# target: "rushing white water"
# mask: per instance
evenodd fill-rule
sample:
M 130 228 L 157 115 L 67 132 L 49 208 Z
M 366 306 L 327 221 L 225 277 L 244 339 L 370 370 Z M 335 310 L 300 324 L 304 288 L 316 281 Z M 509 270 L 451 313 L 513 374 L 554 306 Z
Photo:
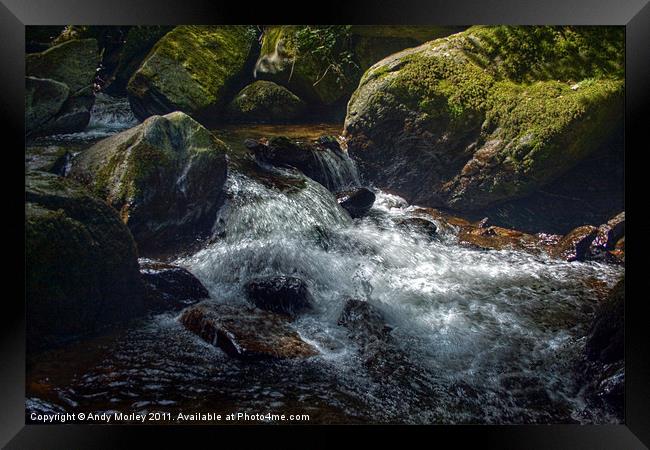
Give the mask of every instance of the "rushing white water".
M 574 376 L 584 338 L 586 321 L 595 304 L 585 280 L 594 279 L 612 285 L 622 269 L 595 263 L 568 263 L 515 251 L 478 251 L 458 246 L 451 235 L 433 239 L 399 226 L 396 219 L 408 216 L 411 209 L 402 199 L 380 192 L 369 217 L 354 221 L 344 214 L 332 195 L 320 185 L 307 179 L 305 189 L 284 193 L 239 174 L 232 175 L 229 187 L 232 201 L 220 216 L 222 238 L 189 258 L 179 261 L 200 278 L 219 302 L 246 302 L 241 286 L 252 277 L 263 275 L 297 275 L 308 282 L 317 303 L 317 310 L 294 323 L 303 337 L 320 348 L 322 362 L 340 374 L 340 383 L 377 408 L 391 420 L 403 414 L 417 414 L 408 421 L 487 422 L 533 422 L 585 420 L 580 387 Z M 424 383 L 403 387 L 400 380 L 376 380 L 363 369 L 353 343 L 336 323 L 346 298 L 364 298 L 376 306 L 385 314 L 400 351 L 424 374 Z M 376 392 L 370 387 L 377 381 Z

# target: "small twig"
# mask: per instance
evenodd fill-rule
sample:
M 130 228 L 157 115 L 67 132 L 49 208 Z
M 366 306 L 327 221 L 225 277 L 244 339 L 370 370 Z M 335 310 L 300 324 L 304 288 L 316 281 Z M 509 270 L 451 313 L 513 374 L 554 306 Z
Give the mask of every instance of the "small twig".
M 291 80 L 294 69 L 296 58 L 295 56 L 294 59 L 293 58 L 290 74 L 288 80 L 288 84 Z
M 313 86 L 316 86 L 325 76 L 331 67 L 333 67 L 333 64 L 330 64 L 326 69 L 322 76 L 315 82 L 314 81 Z

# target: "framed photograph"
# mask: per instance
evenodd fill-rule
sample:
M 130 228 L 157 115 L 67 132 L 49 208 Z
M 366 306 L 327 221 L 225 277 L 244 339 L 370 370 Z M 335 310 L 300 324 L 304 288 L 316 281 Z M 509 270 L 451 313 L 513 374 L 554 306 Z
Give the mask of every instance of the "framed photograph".
M 250 429 L 272 432 L 367 431 L 381 437 L 397 430 L 497 448 L 646 448 L 650 441 L 646 318 L 642 293 L 643 210 L 628 199 L 643 192 L 645 133 L 650 75 L 650 7 L 645 0 L 593 3 L 575 0 L 556 2 L 337 2 L 288 11 L 278 5 L 251 7 L 200 1 L 2 1 L 0 51 L 4 61 L 0 89 L 8 164 L 3 182 L 11 195 L 5 220 L 15 220 L 6 233 L 16 252 L 6 281 L 17 290 L 6 297 L 2 341 L 2 410 L 0 443 L 8 448 L 116 448 L 138 436 L 169 443 L 170 431 L 201 435 L 214 430 L 247 440 Z M 632 223 L 632 247 L 624 247 Z

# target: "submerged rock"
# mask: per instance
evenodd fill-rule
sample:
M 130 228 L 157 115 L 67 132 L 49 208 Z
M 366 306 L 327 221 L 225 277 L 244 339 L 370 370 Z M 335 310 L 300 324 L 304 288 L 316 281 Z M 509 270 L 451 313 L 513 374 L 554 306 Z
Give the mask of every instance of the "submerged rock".
M 248 282 L 245 289 L 249 300 L 259 308 L 277 313 L 294 316 L 304 311 L 311 309 L 314 303 L 312 295 L 304 281 L 300 278 L 283 276 L 274 276 L 276 277 L 257 278 Z
M 407 218 L 398 219 L 397 224 L 401 226 L 424 234 L 430 237 L 437 235 L 437 228 L 436 224 L 429 220 L 421 217 L 409 217 Z
M 145 300 L 147 308 L 156 311 L 162 311 L 170 309 L 180 309 L 201 300 L 209 297 L 209 293 L 199 280 L 186 269 L 178 266 L 146 259 L 139 260 L 140 272 L 145 288 Z
M 285 88 L 269 81 L 256 81 L 242 89 L 228 105 L 226 113 L 229 120 L 242 122 L 265 123 L 280 123 L 289 122 L 298 118 L 305 112 L 306 105 L 301 99 Z
M 373 205 L 376 197 L 372 191 L 364 187 L 362 187 L 349 191 L 342 192 L 337 194 L 337 200 L 340 206 L 344 208 L 349 213 L 352 218 L 359 218 L 364 216 L 369 212 Z
M 596 237 L 598 232 L 596 227 L 589 225 L 584 225 L 573 230 L 561 238 L 555 247 L 551 250 L 551 255 L 555 257 L 564 259 L 568 261 L 584 261 L 588 256 L 589 249 L 591 244 Z
M 283 136 L 269 138 L 266 142 L 247 140 L 245 144 L 254 154 L 258 161 L 280 167 L 293 167 L 301 171 L 308 177 L 328 188 L 331 191 L 337 191 L 346 186 L 356 182 L 356 173 L 353 164 L 341 148 L 339 143 L 334 137 L 324 136 L 312 142 L 295 141 Z
M 173 111 L 180 110 L 202 121 L 215 121 L 230 96 L 238 91 L 249 77 L 245 70 L 250 59 L 255 42 L 256 32 L 252 26 L 178 26 L 161 38 L 149 53 L 129 81 L 127 89 L 134 114 L 140 119 L 159 114 L 166 114 Z
M 74 162 L 70 176 L 84 183 L 116 209 L 133 234 L 143 255 L 177 249 L 207 234 L 212 227 L 218 209 L 223 201 L 222 189 L 226 179 L 226 146 L 204 127 L 182 112 L 175 112 L 164 116 L 153 116 L 138 126 L 103 140 L 81 153 Z
M 274 358 L 272 359 L 304 358 L 318 354 L 317 350 L 303 341 L 300 337 L 289 325 L 283 316 L 253 308 L 249 308 L 218 304 L 210 301 L 204 301 L 185 310 L 180 318 L 181 323 L 189 330 L 211 344 L 219 347 L 230 356 L 247 359 Z
M 136 246 L 130 233 L 114 210 L 72 181 L 44 172 L 26 172 L 26 265 L 27 343 L 29 349 L 47 348 L 100 330 L 111 325 L 131 319 L 143 311 L 143 288 L 138 269 Z
M 624 82 L 623 75 L 624 35 L 614 28 L 512 27 L 477 27 L 387 57 L 367 70 L 349 101 L 345 129 L 350 156 L 357 161 L 362 177 L 379 188 L 393 191 L 413 204 L 448 208 L 460 211 L 480 210 L 506 200 L 524 197 L 556 179 L 597 150 L 622 124 Z M 571 56 L 579 52 L 565 52 L 566 48 L 580 48 L 580 55 L 590 54 L 589 58 Z
M 369 339 L 376 339 L 383 340 L 388 339 L 391 328 L 386 323 L 383 314 L 371 304 L 367 301 L 351 298 L 346 300 L 342 311 L 338 320 L 338 325 L 345 327 L 354 339 L 365 341 Z

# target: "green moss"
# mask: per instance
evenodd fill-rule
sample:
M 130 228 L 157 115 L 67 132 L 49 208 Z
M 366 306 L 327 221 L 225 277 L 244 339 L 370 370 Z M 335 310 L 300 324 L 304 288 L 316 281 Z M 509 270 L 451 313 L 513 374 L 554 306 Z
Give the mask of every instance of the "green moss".
M 622 78 L 624 74 L 625 41 L 623 27 L 591 26 L 500 26 L 494 27 L 479 26 L 470 28 L 465 34 L 470 38 L 462 40 L 462 49 L 476 64 L 499 77 L 519 81 L 553 80 L 576 81 L 591 77 L 613 77 Z
M 617 101 L 622 104 L 623 92 L 623 80 L 607 79 L 591 79 L 572 87 L 567 84 L 556 81 L 541 81 L 528 85 L 518 85 L 511 82 L 499 82 L 490 96 L 487 120 L 489 129 L 495 129 L 498 137 L 511 144 L 507 149 L 506 155 L 517 169 L 535 179 L 542 180 L 550 177 L 558 165 L 568 165 L 581 159 L 590 151 L 610 128 L 604 124 L 622 119 L 621 111 L 616 106 Z
M 254 31 L 251 27 L 241 26 L 178 26 L 159 40 L 129 82 L 128 90 L 131 95 L 142 99 L 154 91 L 156 96 L 164 96 L 173 109 L 178 109 L 188 112 L 199 111 L 220 102 L 234 80 L 241 72 L 247 60 L 254 41 Z

